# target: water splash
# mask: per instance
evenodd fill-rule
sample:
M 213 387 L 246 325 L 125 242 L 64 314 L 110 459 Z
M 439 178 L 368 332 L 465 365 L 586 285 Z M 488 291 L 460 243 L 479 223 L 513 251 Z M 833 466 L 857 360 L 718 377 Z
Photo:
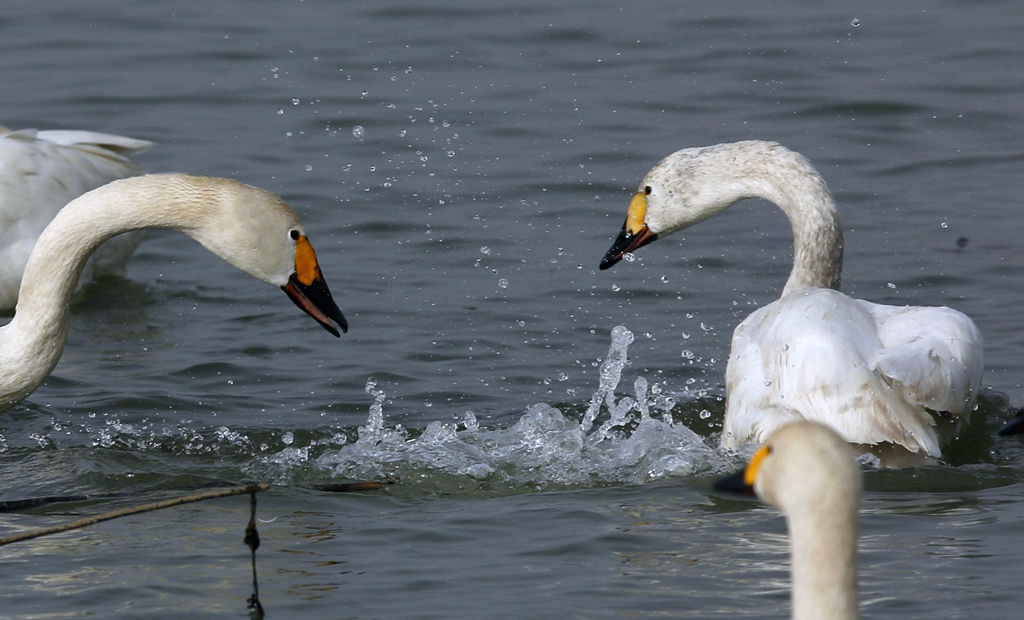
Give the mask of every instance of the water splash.
M 511 428 L 483 430 L 472 412 L 466 412 L 460 420 L 431 422 L 419 436 L 400 427 L 388 428 L 383 423 L 383 395 L 372 380 L 367 383 L 367 392 L 375 396 L 367 426 L 360 427 L 358 440 L 317 458 L 314 465 L 334 477 L 357 479 L 391 477 L 404 485 L 439 492 L 473 489 L 500 490 L 646 482 L 672 476 L 684 476 L 722 470 L 736 465 L 732 457 L 721 455 L 707 445 L 704 439 L 682 424 L 673 423 L 667 412 L 660 420 L 651 415 L 652 404 L 675 401 L 665 398 L 658 389 L 650 389 L 646 378 L 638 377 L 633 384 L 634 394 L 616 400 L 615 391 L 627 362 L 628 347 L 633 341 L 633 334 L 621 325 L 612 331 L 612 343 L 600 369 L 599 385 L 579 423 L 547 403 L 532 404 Z M 601 417 L 607 416 L 596 430 L 591 430 Z
M 738 465 L 737 456 L 710 448 L 703 437 L 672 417 L 677 397 L 685 403 L 683 414 L 707 435 L 714 430 L 697 411 L 712 404 L 697 391 L 670 392 L 643 377 L 633 377 L 630 394 L 615 394 L 628 367 L 628 349 L 635 336 L 623 326 L 611 332 L 611 344 L 601 363 L 596 389 L 589 398 L 557 408 L 544 402 L 528 406 L 509 427 L 485 428 L 471 411 L 460 412 L 449 419 L 433 421 L 423 429 L 410 429 L 386 421 L 387 396 L 374 377 L 367 379 L 364 390 L 372 398 L 365 423 L 355 428 L 330 426 L 313 429 L 205 427 L 188 418 L 171 424 L 147 418 L 135 419 L 113 411 L 84 420 L 65 422 L 54 417 L 45 431 L 12 441 L 9 435 L 0 439 L 2 449 L 51 450 L 57 441 L 65 448 L 115 455 L 133 454 L 133 469 L 161 471 L 166 455 L 186 455 L 223 478 L 245 477 L 280 484 L 314 484 L 340 480 L 394 478 L 393 493 L 497 494 L 614 484 L 637 484 L 659 479 L 723 472 Z

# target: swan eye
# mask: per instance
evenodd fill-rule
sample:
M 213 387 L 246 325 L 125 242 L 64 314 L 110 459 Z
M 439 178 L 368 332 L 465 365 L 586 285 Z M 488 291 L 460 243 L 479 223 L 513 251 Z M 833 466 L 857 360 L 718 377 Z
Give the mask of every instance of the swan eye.
M 301 237 L 301 233 L 296 229 L 293 229 L 289 231 L 289 235 L 291 239 L 296 241 Z
M 644 194 L 646 195 L 650 195 L 652 192 L 652 187 L 648 185 L 644 187 Z

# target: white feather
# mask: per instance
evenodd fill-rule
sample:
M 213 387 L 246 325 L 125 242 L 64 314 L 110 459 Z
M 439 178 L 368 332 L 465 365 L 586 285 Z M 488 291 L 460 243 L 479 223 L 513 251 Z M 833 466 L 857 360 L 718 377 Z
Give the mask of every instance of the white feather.
M 38 131 L 31 129 L 12 131 L 0 126 L 0 309 L 10 309 L 15 306 L 25 266 L 40 233 L 63 206 L 83 193 L 117 179 L 141 174 L 143 170 L 126 157 L 149 148 L 153 144 L 147 141 L 96 132 L 69 130 Z M 86 265 L 81 282 L 106 274 L 121 275 L 127 262 L 141 240 L 141 233 L 135 232 L 120 236 L 103 245 Z
M 844 243 L 835 207 L 824 181 L 805 158 L 773 142 L 750 141 L 679 151 L 664 159 L 647 174 L 630 209 L 643 210 L 645 230 L 630 230 L 633 239 L 659 238 L 701 222 L 745 198 L 760 197 L 775 203 L 790 219 L 794 235 L 794 265 L 781 298 L 747 317 L 734 332 L 726 376 L 727 405 L 721 444 L 731 449 L 751 441 L 762 442 L 779 425 L 800 418 L 820 421 L 836 430 L 849 442 L 868 445 L 890 443 L 934 457 L 942 454 L 935 414 L 942 413 L 957 426 L 972 410 L 983 372 L 982 334 L 966 315 L 945 307 L 895 307 L 857 300 L 838 292 Z M 618 258 L 615 246 L 601 267 L 611 266 Z

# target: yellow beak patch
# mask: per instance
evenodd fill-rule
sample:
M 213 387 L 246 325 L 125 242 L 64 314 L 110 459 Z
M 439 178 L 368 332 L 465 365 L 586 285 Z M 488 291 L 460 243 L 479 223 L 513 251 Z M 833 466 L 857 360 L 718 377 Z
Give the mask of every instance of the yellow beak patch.
M 744 471 L 744 484 L 753 488 L 761 465 L 766 457 L 770 454 L 771 450 L 769 446 L 765 445 L 757 449 L 750 459 Z
M 308 286 L 315 282 L 323 279 L 318 263 L 315 251 L 308 239 L 305 235 L 300 235 L 296 241 L 295 250 L 295 258 L 296 276 L 301 284 Z
M 646 195 L 642 192 L 637 192 L 630 201 L 625 225 L 627 230 L 634 235 L 638 234 L 645 226 L 647 203 Z

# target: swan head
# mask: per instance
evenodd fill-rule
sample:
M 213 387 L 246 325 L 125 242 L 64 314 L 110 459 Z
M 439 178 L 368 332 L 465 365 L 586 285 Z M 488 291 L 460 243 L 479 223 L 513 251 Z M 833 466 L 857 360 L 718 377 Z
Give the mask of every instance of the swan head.
M 181 176 L 181 182 L 189 186 L 179 194 L 194 197 L 189 203 L 197 206 L 196 224 L 183 229 L 208 249 L 236 267 L 254 277 L 282 289 L 295 304 L 336 337 L 340 337 L 339 329 L 347 333 L 348 323 L 334 300 L 323 276 L 314 249 L 298 216 L 281 198 L 265 190 L 226 179 Z
M 793 618 L 829 618 L 854 620 L 858 617 L 857 586 L 857 519 L 861 485 L 860 472 L 851 447 L 832 429 L 817 422 L 801 420 L 780 426 L 770 434 L 765 444 L 754 453 L 745 469 L 715 483 L 715 489 L 756 493 L 761 499 L 781 509 L 786 519 L 790 542 Z
M 723 211 L 740 200 L 756 196 L 772 197 L 771 186 L 763 173 L 767 162 L 800 157 L 774 142 L 745 141 L 680 150 L 664 158 L 648 172 L 630 202 L 623 228 L 600 263 L 600 270 L 609 269 L 627 254 L 662 237 L 697 224 Z
M 779 508 L 789 516 L 814 512 L 818 506 L 846 506 L 846 511 L 855 513 L 860 493 L 860 472 L 851 446 L 829 427 L 809 420 L 800 420 L 778 427 L 753 455 L 744 469 L 717 481 L 714 486 L 719 490 L 757 495 L 762 500 Z

